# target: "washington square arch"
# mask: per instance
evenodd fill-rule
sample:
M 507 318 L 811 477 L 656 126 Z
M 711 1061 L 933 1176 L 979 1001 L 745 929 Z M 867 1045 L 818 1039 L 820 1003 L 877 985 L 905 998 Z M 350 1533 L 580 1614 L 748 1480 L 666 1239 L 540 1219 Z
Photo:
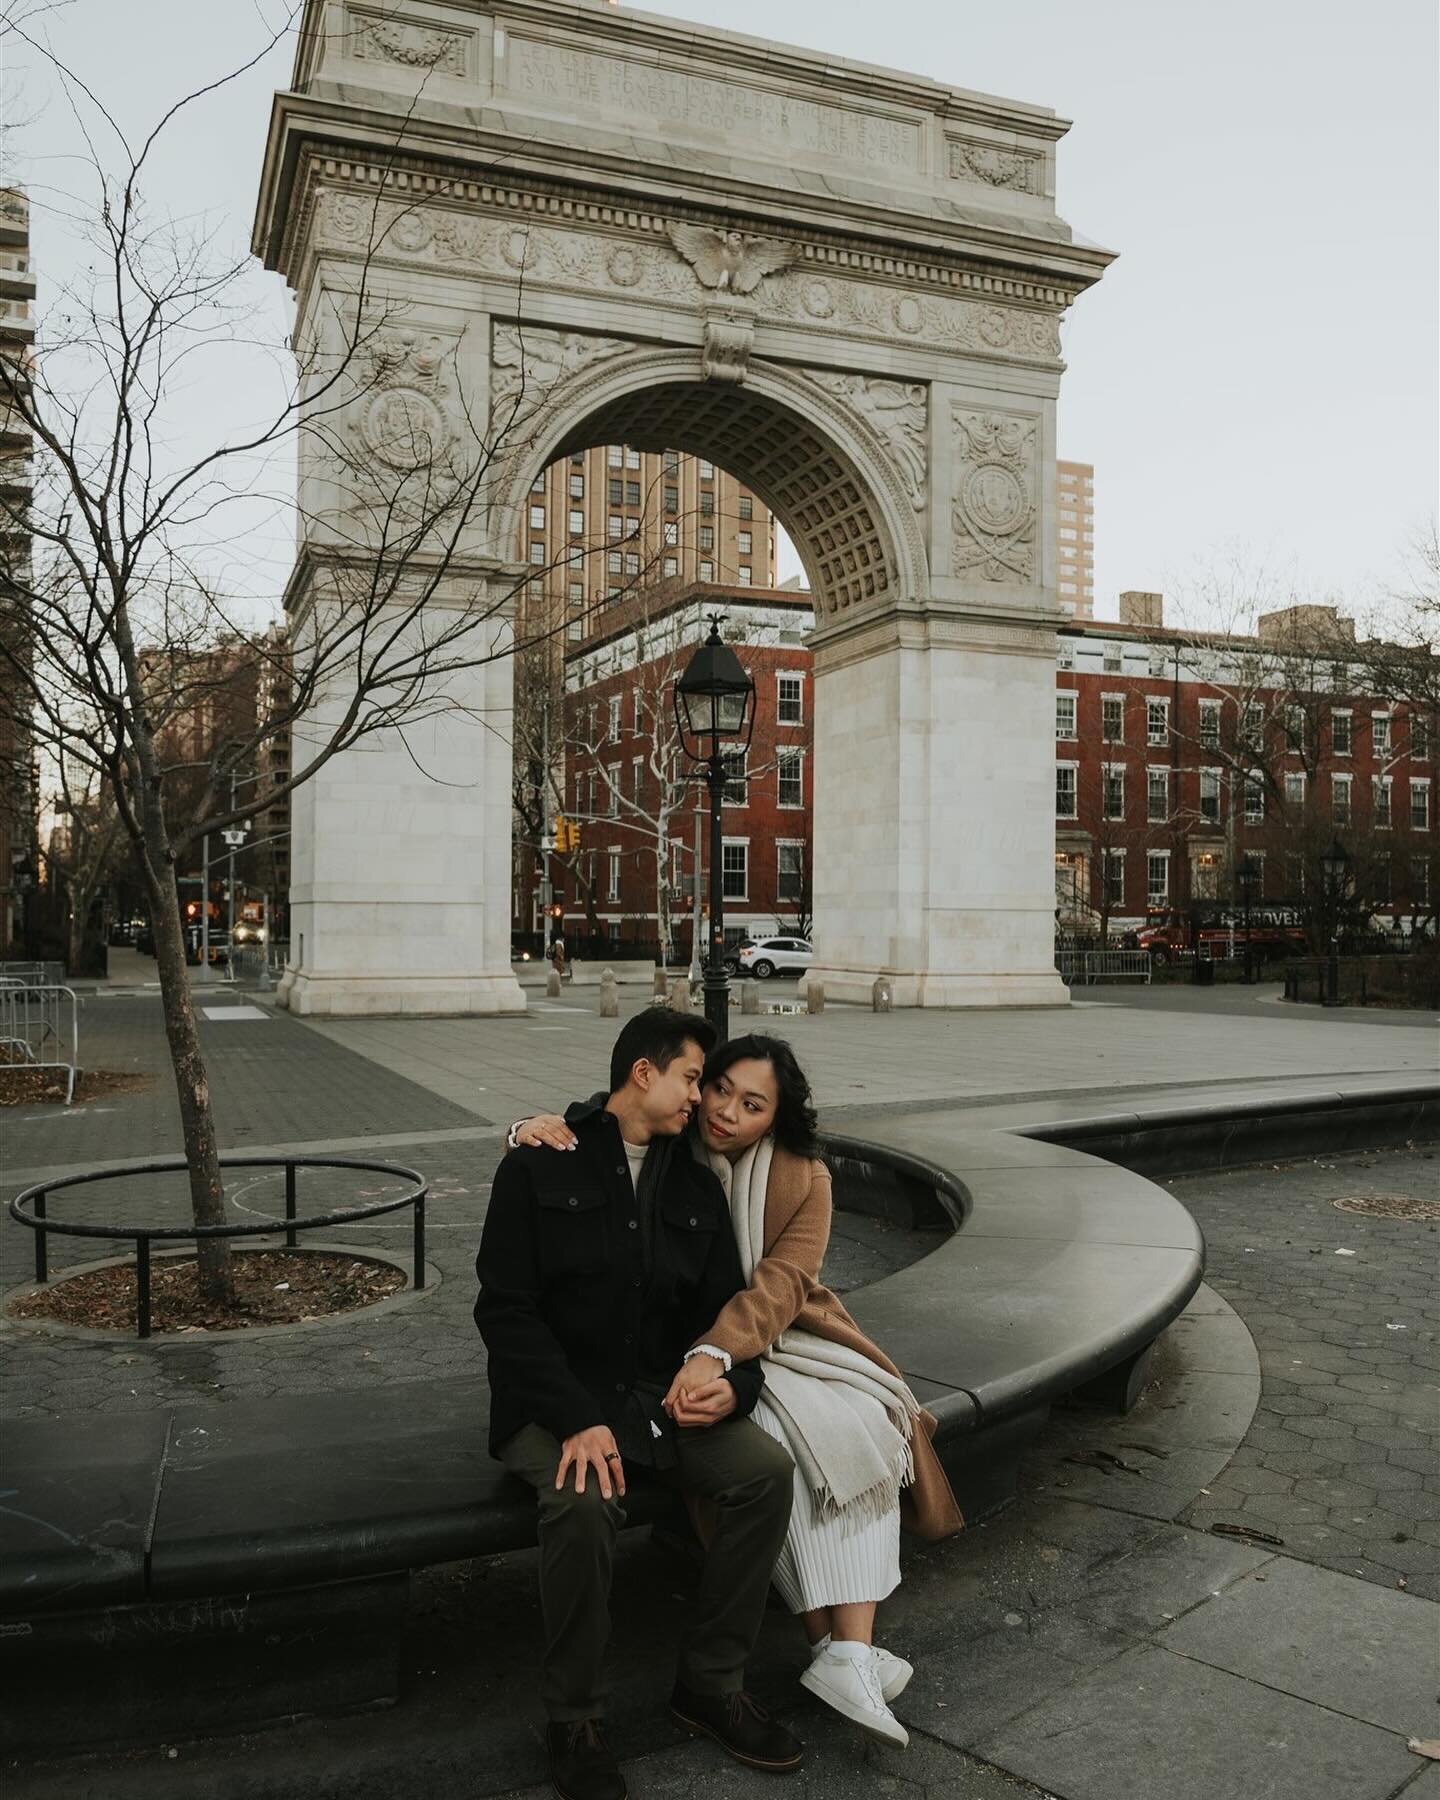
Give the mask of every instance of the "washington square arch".
M 729 470 L 760 496 L 793 538 L 815 599 L 814 903 L 818 972 L 830 998 L 867 999 L 877 972 L 892 975 L 896 1005 L 969 1006 L 1064 1003 L 1053 961 L 1054 454 L 1060 318 L 1111 258 L 1074 237 L 1055 211 L 1055 153 L 1067 124 L 1045 108 L 588 0 L 308 0 L 292 86 L 274 101 L 254 246 L 296 293 L 296 344 L 319 341 L 358 290 L 387 309 L 348 428 L 381 459 L 418 420 L 434 442 L 488 441 L 485 489 L 436 589 L 436 617 L 491 595 L 495 630 L 524 572 L 516 551 L 533 480 L 555 458 L 603 443 L 693 453 Z M 289 1006 L 298 1013 L 504 1012 L 525 1006 L 510 966 L 510 661 L 502 656 L 450 677 L 417 742 L 380 736 L 337 758 L 295 796 Z M 286 604 L 296 632 L 324 601 L 345 534 L 326 525 L 322 434 L 300 439 L 301 544 Z

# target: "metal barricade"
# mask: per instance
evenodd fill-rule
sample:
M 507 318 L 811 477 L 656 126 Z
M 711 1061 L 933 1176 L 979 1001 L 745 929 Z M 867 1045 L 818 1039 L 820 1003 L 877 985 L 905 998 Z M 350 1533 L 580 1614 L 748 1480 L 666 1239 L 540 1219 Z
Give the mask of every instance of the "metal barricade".
M 65 1104 L 72 1104 L 78 1068 L 78 1006 L 74 990 L 57 984 L 30 983 L 14 978 L 0 978 L 0 1081 L 17 1072 L 51 1069 L 66 1075 Z
M 1090 984 L 1104 980 L 1137 979 L 1148 985 L 1151 979 L 1151 961 L 1148 951 L 1136 949 L 1083 950 L 1057 947 L 1055 954 L 1056 970 L 1067 985 Z

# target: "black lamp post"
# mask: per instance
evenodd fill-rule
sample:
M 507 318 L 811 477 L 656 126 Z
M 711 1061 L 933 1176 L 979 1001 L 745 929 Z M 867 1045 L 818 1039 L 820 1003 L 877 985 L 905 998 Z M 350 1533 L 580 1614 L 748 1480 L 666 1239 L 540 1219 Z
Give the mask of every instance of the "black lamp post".
M 755 684 L 734 653 L 720 638 L 721 614 L 710 615 L 710 635 L 695 654 L 674 687 L 675 714 L 683 748 L 692 762 L 705 767 L 710 809 L 710 936 L 704 975 L 704 1011 L 723 1044 L 728 1036 L 729 980 L 725 962 L 722 813 L 728 758 L 748 752 L 755 721 Z
M 1254 984 L 1257 977 L 1252 954 L 1251 923 L 1251 909 L 1261 878 L 1259 869 L 1250 855 L 1246 854 L 1243 858 L 1237 873 L 1237 880 L 1243 900 L 1245 941 L 1243 971 L 1243 978 L 1246 984 Z
M 1323 1004 L 1329 1007 L 1339 1007 L 1339 944 L 1341 904 L 1350 864 L 1350 855 L 1337 838 L 1320 858 L 1331 928 L 1326 991 Z

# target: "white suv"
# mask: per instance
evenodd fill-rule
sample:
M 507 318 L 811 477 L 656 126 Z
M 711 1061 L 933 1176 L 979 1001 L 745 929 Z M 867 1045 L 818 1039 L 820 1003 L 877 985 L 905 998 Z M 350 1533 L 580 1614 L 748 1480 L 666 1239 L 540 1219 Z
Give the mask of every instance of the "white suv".
M 775 937 L 748 943 L 740 948 L 737 959 L 740 973 L 762 979 L 778 974 L 800 975 L 810 968 L 813 953 L 811 944 L 806 940 L 796 937 Z

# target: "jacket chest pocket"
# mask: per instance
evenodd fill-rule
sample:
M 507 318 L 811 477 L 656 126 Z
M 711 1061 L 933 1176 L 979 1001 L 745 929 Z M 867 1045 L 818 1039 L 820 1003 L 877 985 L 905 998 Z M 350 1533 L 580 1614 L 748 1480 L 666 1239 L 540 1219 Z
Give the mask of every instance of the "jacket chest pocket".
M 608 1240 L 607 1200 L 602 1190 L 585 1184 L 563 1183 L 541 1189 L 537 1195 L 540 1251 L 546 1272 L 560 1277 L 597 1273 L 606 1263 Z
M 669 1260 L 679 1283 L 691 1283 L 700 1278 L 710 1257 L 719 1223 L 713 1212 L 696 1198 L 665 1197 L 661 1202 L 660 1215 Z

